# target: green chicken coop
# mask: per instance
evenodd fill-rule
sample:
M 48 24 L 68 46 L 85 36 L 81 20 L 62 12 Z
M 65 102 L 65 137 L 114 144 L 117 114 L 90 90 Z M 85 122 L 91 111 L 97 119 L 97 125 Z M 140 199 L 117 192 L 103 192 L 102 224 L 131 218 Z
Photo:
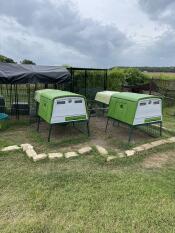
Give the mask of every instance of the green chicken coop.
M 110 100 L 108 114 L 108 118 L 106 126 L 106 130 L 107 130 L 109 119 L 112 119 L 118 121 L 118 123 L 122 122 L 130 126 L 129 141 L 130 141 L 133 129 L 137 127 L 138 126 L 144 125 L 159 124 L 160 126 L 160 136 L 162 132 L 162 101 L 161 97 L 157 97 L 152 95 L 141 94 L 125 92 L 121 92 L 112 95 Z
M 38 126 L 37 128 L 39 132 L 40 118 L 41 120 L 41 118 L 49 124 L 50 126 L 48 138 L 48 141 L 50 141 L 50 137 L 51 133 L 52 125 L 57 124 L 70 123 L 71 121 L 74 125 L 75 122 L 86 122 L 87 126 L 88 134 L 89 136 L 89 123 L 86 99 L 84 96 L 70 92 L 58 90 L 53 90 L 49 89 L 42 91 L 38 92 L 35 96 L 35 100 L 39 102 L 38 111 Z

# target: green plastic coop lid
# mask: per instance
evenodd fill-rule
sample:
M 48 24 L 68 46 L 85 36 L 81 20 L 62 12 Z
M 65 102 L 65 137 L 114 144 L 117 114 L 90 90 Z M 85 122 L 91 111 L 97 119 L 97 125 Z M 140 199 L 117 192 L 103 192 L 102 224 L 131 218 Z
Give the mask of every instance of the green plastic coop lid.
M 35 98 L 34 96 L 35 102 L 36 100 L 39 104 L 40 102 L 40 98 L 41 94 L 46 92 L 53 91 L 53 89 L 41 89 L 43 90 L 39 90 L 35 91 Z
M 68 97 L 81 97 L 85 98 L 84 96 L 70 92 L 66 91 L 56 90 L 51 90 L 53 91 L 47 90 L 49 91 L 46 91 L 42 93 L 41 92 L 41 96 L 42 96 L 51 100 L 53 100 L 57 98 Z
M 143 99 L 156 98 L 160 98 L 161 100 L 161 97 L 159 96 L 157 96 L 145 94 L 132 93 L 128 92 L 121 92 L 119 93 L 113 94 L 112 97 L 114 97 L 125 100 L 133 101 L 135 102 Z

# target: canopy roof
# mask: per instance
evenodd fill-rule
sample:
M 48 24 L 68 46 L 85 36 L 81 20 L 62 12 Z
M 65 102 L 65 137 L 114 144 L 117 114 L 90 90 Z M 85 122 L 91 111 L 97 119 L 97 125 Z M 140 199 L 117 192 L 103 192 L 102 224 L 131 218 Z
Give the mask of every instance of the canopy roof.
M 69 72 L 66 68 L 57 66 L 47 66 L 19 64 L 5 63 L 0 62 L 0 84 L 24 84 L 28 83 L 32 84 L 35 83 L 54 84 L 58 84 L 67 82 L 71 80 L 71 76 Z

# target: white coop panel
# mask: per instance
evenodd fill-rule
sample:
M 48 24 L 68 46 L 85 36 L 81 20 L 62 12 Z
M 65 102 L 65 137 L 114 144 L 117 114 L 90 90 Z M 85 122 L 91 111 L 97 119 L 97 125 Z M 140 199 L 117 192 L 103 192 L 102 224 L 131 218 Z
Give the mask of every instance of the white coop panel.
M 158 98 L 154 98 L 152 99 L 144 99 L 139 101 L 138 104 L 136 112 L 134 121 L 134 125 L 142 124 L 146 123 L 145 120 L 154 119 L 151 121 L 158 121 L 159 117 L 161 122 L 162 118 L 162 100 Z
M 65 117 L 69 117 L 73 116 L 73 117 L 77 116 L 81 116 L 85 115 L 87 119 L 86 104 L 84 98 L 78 97 L 65 97 L 63 98 L 59 98 L 54 100 L 53 110 L 52 115 L 51 123 L 53 123 L 66 122 Z

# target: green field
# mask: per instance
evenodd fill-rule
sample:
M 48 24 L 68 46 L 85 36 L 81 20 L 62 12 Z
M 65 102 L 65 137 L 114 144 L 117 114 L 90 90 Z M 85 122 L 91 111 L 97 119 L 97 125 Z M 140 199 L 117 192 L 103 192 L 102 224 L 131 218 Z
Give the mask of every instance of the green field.
M 147 72 L 143 74 L 147 75 L 146 76 L 146 77 L 155 79 L 168 80 L 175 80 L 175 73 L 167 72 Z
M 68 160 L 64 159 L 53 161 L 46 160 L 38 163 L 34 163 L 25 156 L 23 152 L 0 152 L 0 233 L 74 233 L 80 232 L 85 233 L 133 233 L 156 233 L 160 232 L 173 233 L 175 229 L 175 190 L 174 186 L 175 176 L 175 145 L 166 145 L 148 153 L 144 153 L 133 158 L 123 158 L 107 163 L 104 157 L 97 154 L 95 150 L 89 155 Z M 38 151 L 51 149 L 51 147 L 60 150 L 61 144 L 49 144 L 37 137 L 35 132 L 27 125 L 15 125 L 7 130 L 1 132 L 0 147 L 28 141 L 32 143 Z M 79 139 L 76 141 L 65 141 L 64 146 L 69 146 L 83 142 Z

